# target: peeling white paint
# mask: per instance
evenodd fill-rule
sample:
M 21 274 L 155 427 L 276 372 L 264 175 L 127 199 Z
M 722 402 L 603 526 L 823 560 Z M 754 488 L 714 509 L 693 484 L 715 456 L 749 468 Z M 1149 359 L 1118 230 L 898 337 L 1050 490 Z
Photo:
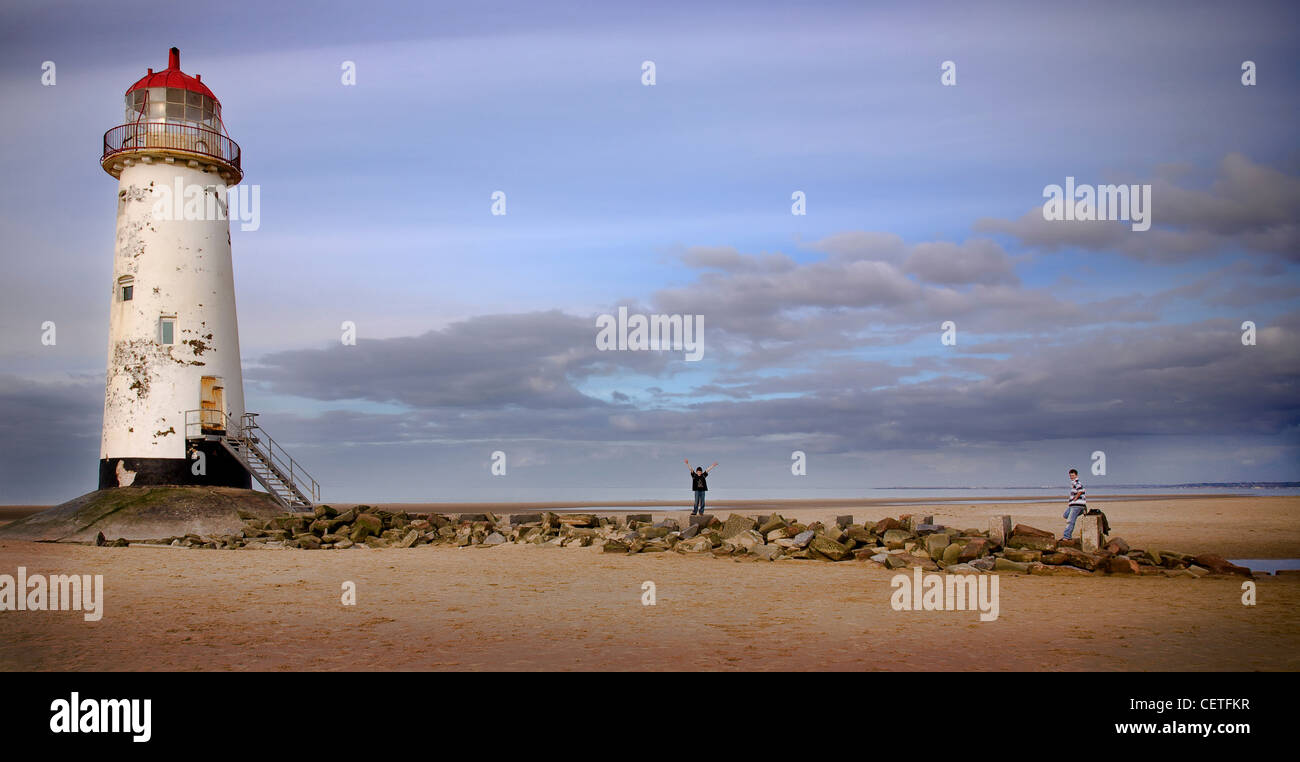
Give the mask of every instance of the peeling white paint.
M 126 469 L 123 463 L 120 459 L 117 463 L 115 471 L 118 484 L 119 487 L 130 487 L 133 483 L 137 472 Z
M 116 236 L 101 458 L 158 457 L 185 458 L 185 411 L 200 409 L 201 376 L 221 377 L 226 411 L 235 421 L 243 413 L 244 403 L 228 220 L 175 220 L 154 218 L 155 187 L 167 184 L 216 185 L 223 196 L 226 186 L 217 175 L 178 164 L 138 163 L 123 168 L 119 181 Z M 160 319 L 175 316 L 174 344 L 160 344 Z M 134 278 L 133 300 L 123 301 L 117 287 L 119 278 L 128 275 Z M 169 429 L 182 436 L 157 436 Z M 204 251 L 202 267 L 197 266 L 198 251 Z M 124 476 L 119 462 L 119 485 Z

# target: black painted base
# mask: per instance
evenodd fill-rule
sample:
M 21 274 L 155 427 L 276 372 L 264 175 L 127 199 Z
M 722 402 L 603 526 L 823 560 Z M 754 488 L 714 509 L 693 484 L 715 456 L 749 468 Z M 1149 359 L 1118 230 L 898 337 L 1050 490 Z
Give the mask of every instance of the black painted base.
M 242 464 L 219 443 L 205 440 L 194 440 L 188 445 L 205 454 L 205 474 L 197 475 L 192 472 L 196 460 L 169 458 L 102 458 L 99 463 L 99 490 L 127 486 L 137 487 L 166 485 L 231 487 L 251 489 L 252 477 Z M 134 472 L 134 477 L 128 482 L 126 476 L 119 480 L 118 470 L 119 462 L 125 471 Z

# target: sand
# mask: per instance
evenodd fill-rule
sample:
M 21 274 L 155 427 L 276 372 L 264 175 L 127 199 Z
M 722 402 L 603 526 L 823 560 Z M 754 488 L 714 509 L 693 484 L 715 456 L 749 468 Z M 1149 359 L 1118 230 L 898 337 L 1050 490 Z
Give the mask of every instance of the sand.
M 977 611 L 899 612 L 890 607 L 892 573 L 854 562 L 753 562 L 665 553 L 621 556 L 590 549 L 508 545 L 493 548 L 329 551 L 210 551 L 152 548 L 101 548 L 6 541 L 0 545 L 0 572 L 104 574 L 106 611 L 101 622 L 85 622 L 79 612 L 6 612 L 0 615 L 0 670 L 660 670 L 693 669 L 720 670 L 1297 670 L 1300 663 L 1300 578 L 1261 577 L 1255 607 L 1243 606 L 1240 578 L 1072 578 L 1001 575 L 999 619 L 980 623 Z M 1195 499 L 1112 503 L 1105 507 L 1117 532 L 1136 546 L 1213 551 L 1230 558 L 1300 557 L 1300 535 L 1293 526 L 1300 498 Z M 1006 511 L 1021 521 L 1059 532 L 1059 504 L 913 508 L 956 526 L 984 526 L 984 516 Z M 841 512 L 874 519 L 907 511 L 784 506 L 783 514 L 828 517 Z M 340 605 L 343 582 L 356 583 L 357 606 Z M 641 605 L 645 581 L 656 584 L 656 606 Z

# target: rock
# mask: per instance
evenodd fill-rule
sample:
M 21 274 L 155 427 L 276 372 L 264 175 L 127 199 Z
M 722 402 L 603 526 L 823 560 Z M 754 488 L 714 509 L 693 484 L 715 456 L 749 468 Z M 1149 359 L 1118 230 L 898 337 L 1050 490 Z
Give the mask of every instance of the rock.
M 334 547 L 338 549 L 345 549 L 349 548 L 354 547 L 355 543 L 350 540 L 346 538 L 343 538 L 334 543 Z
M 657 539 L 665 537 L 671 532 L 667 527 L 655 526 L 643 526 L 636 531 L 642 539 Z
M 1017 562 L 1028 563 L 1042 562 L 1042 552 L 1037 550 L 1033 550 L 1014 548 L 1004 550 L 1003 555 L 1006 559 Z M 1060 560 L 1064 561 L 1066 557 L 1062 556 Z
M 626 522 L 630 524 L 634 522 L 647 523 L 647 524 L 652 523 L 652 514 L 646 513 L 637 513 L 635 514 L 627 514 L 625 518 Z
M 852 515 L 842 515 L 836 517 L 836 525 L 841 529 L 843 529 L 854 523 Z
M 942 558 L 945 550 L 950 544 L 949 536 L 945 533 L 933 533 L 924 536 L 923 545 L 930 558 L 937 560 Z
M 365 529 L 367 534 L 374 535 L 382 534 L 383 528 L 383 520 L 377 515 L 370 513 L 362 513 L 357 515 L 354 524 L 354 529 L 361 528 Z
M 1115 555 L 1127 555 L 1131 549 L 1128 543 L 1121 538 L 1117 537 L 1110 539 L 1104 546 L 1107 551 Z
M 1106 572 L 1112 574 L 1139 574 L 1139 569 L 1138 564 L 1134 561 L 1124 556 L 1117 556 L 1106 559 L 1104 566 Z
M 844 535 L 852 539 L 859 544 L 873 544 L 876 540 L 876 536 L 861 526 L 852 525 L 844 530 Z
M 1048 552 L 1041 555 L 1040 561 L 1045 564 L 1052 565 L 1061 565 L 1066 564 L 1069 558 L 1067 554 L 1059 552 Z
M 706 528 L 714 525 L 716 521 L 715 515 L 705 513 L 707 514 L 695 515 L 689 516 L 688 520 L 689 526 L 699 526 L 702 528 Z
M 1065 555 L 1064 563 L 1072 566 L 1090 571 L 1096 570 L 1101 566 L 1105 559 L 1097 554 L 1088 553 L 1070 548 L 1059 548 L 1054 555 Z
M 997 561 L 992 556 L 984 556 L 972 560 L 967 563 L 971 566 L 981 571 L 993 571 Z
M 834 561 L 846 560 L 849 556 L 849 549 L 839 542 L 823 536 L 812 538 L 808 546 L 809 550 L 815 554 L 819 554 L 829 560 Z
M 1194 563 L 1214 574 L 1233 574 L 1253 578 L 1253 572 L 1249 569 L 1232 563 L 1215 554 L 1201 554 L 1194 557 Z
M 539 513 L 531 514 L 512 514 L 509 518 L 509 522 L 513 527 L 521 524 L 541 523 L 543 516 Z
M 782 556 L 782 549 L 778 546 L 765 544 L 757 546 L 751 549 L 751 554 L 758 558 L 768 561 L 773 561 Z
M 482 522 L 486 522 L 488 519 L 486 514 L 476 513 L 464 513 L 458 515 L 457 522 L 462 524 L 467 523 Z
M 981 573 L 981 570 L 969 564 L 960 563 L 947 566 L 944 570 L 946 573 L 953 574 L 976 574 Z
M 903 549 L 906 543 L 913 535 L 908 531 L 900 529 L 890 529 L 885 532 L 883 536 L 883 542 L 886 547 L 890 549 Z
M 700 526 L 697 524 L 692 524 L 680 532 L 680 539 L 690 539 L 696 536 L 700 530 Z
M 989 554 L 994 546 L 993 541 L 983 538 L 973 538 L 963 547 L 958 558 L 959 562 L 967 563 L 981 557 Z
M 732 513 L 723 525 L 721 533 L 723 539 L 728 539 L 741 533 L 748 530 L 754 530 L 757 526 L 757 522 L 752 518 Z
M 920 536 L 924 536 L 940 532 L 944 532 L 946 528 L 942 525 L 932 524 L 920 524 L 915 527 L 915 533 Z
M 1029 563 L 1016 562 L 1005 558 L 997 558 L 994 562 L 994 571 L 1003 571 L 1025 573 L 1029 573 Z
M 615 540 L 610 540 L 603 544 L 602 552 L 607 553 L 627 553 L 629 549 L 628 545 L 622 542 Z
M 1006 515 L 991 517 L 989 524 L 988 538 L 993 545 L 1004 547 L 1012 534 L 1012 526 L 1011 517 Z
M 724 540 L 724 544 L 730 545 L 736 548 L 741 548 L 748 550 L 756 546 L 764 544 L 763 538 L 754 529 L 749 529 L 738 533 Z
M 799 548 L 804 548 L 808 546 L 811 541 L 815 538 L 815 532 L 812 530 L 805 530 L 794 537 L 790 539 L 790 547 Z
M 906 568 L 908 567 L 908 562 L 898 555 L 886 555 L 883 562 L 887 568 L 892 570 Z
M 787 525 L 786 520 L 779 515 L 774 514 L 766 519 L 766 521 L 762 522 L 758 529 L 759 533 L 767 537 L 773 532 L 784 529 Z
M 891 530 L 896 530 L 903 529 L 903 524 L 895 518 L 890 517 L 881 520 L 876 523 L 873 529 L 874 533 L 878 535 L 882 535 Z
M 1076 538 L 1079 542 L 1079 549 L 1088 552 L 1095 552 L 1100 546 L 1102 536 L 1100 515 L 1080 515 L 1076 522 Z
M 322 544 L 319 538 L 312 534 L 303 534 L 295 537 L 299 547 L 305 549 L 320 549 Z
M 949 567 L 959 565 L 959 560 L 963 549 L 962 546 L 956 543 L 951 543 L 944 549 L 942 557 L 945 566 Z
M 107 543 L 104 533 L 101 530 L 96 536 L 93 544 L 97 547 L 104 547 Z
M 1056 549 L 1056 544 L 1054 539 L 1049 533 L 1046 537 L 1038 534 L 1029 534 L 1013 533 L 1006 543 L 1006 548 L 1016 548 L 1043 551 L 1048 551 Z
M 599 520 L 596 515 L 585 513 L 571 513 L 559 515 L 559 523 L 564 526 L 577 527 L 594 527 L 599 525 Z
M 1091 572 L 1071 566 L 1049 565 L 1041 563 L 1029 563 L 1030 575 L 1063 576 L 1093 576 Z
M 693 538 L 680 541 L 675 545 L 674 549 L 680 552 L 689 553 L 698 553 L 710 551 L 713 545 L 707 536 L 698 536 Z

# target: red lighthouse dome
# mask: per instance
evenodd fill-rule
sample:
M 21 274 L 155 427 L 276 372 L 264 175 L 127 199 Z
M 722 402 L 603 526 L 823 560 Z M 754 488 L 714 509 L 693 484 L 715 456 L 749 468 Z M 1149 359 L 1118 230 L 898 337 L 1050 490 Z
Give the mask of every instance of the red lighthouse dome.
M 160 72 L 155 72 L 150 68 L 147 74 L 126 90 L 128 95 L 135 91 L 148 88 L 166 87 L 177 88 L 198 93 L 216 101 L 215 95 L 201 81 L 201 75 L 191 77 L 180 70 L 180 50 L 173 46 L 169 51 L 168 68 Z

